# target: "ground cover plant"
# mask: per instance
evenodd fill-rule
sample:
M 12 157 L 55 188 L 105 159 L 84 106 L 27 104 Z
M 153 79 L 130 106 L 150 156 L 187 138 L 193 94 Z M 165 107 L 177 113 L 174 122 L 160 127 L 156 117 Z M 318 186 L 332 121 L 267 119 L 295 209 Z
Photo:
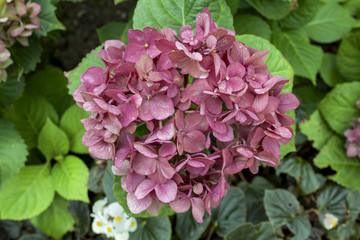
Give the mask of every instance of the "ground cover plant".
M 360 239 L 360 139 L 359 26 L 360 0 L 295 0 L 273 1 L 243 0 L 196 0 L 141 0 L 135 1 L 91 0 L 7 0 L 0 3 L 0 237 L 7 239 L 240 239 Z

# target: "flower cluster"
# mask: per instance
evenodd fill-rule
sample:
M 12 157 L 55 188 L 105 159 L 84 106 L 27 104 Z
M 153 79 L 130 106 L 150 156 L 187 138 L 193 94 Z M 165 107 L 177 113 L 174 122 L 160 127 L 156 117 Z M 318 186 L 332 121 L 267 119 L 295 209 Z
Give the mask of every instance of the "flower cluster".
M 357 118 L 355 123 L 353 124 L 353 128 L 345 131 L 344 134 L 347 139 L 345 146 L 347 150 L 347 156 L 350 157 L 359 157 L 360 159 L 360 118 Z M 357 106 L 360 110 L 360 101 L 357 102 Z
M 25 47 L 29 45 L 28 41 L 28 37 L 32 35 L 33 30 L 40 28 L 40 21 L 38 17 L 41 8 L 39 4 L 30 2 L 30 1 L 25 4 L 24 0 L 5 0 L 0 3 L 0 82 L 5 81 L 7 76 L 6 69 L 12 62 L 10 58 L 10 53 L 7 47 L 11 47 L 15 42 L 18 42 Z
M 116 40 L 107 41 L 98 55 L 106 65 L 105 69 L 96 66 L 88 69 L 80 78 L 83 84 L 72 94 L 78 105 L 87 111 L 93 112 L 88 119 L 81 120 L 87 130 L 83 138 L 83 144 L 89 147 L 89 152 L 99 159 L 113 159 L 113 173 L 122 176 L 122 188 L 128 192 L 127 201 L 130 211 L 136 214 L 146 210 L 151 214 L 156 215 L 163 204 L 168 204 L 175 212 L 185 212 L 192 206 L 192 213 L 197 222 L 201 222 L 206 209 L 211 215 L 211 207 L 216 207 L 229 188 L 226 178 L 230 174 L 235 174 L 247 168 L 253 173 L 257 173 L 260 161 L 269 166 L 277 166 L 280 155 L 280 145 L 289 143 L 294 134 L 291 126 L 295 121 L 284 113 L 299 106 L 297 98 L 291 93 L 281 93 L 282 87 L 290 80 L 271 75 L 265 62 L 268 54 L 267 50 L 258 51 L 235 40 L 235 32 L 220 28 L 212 20 L 208 8 L 196 16 L 196 36 L 191 26 L 185 25 L 180 30 L 180 37 L 174 30 L 167 28 L 157 30 L 149 27 L 139 30 L 128 30 L 128 45 Z M 137 128 L 149 132 L 141 137 L 135 137 Z
M 329 230 L 337 226 L 338 222 L 338 218 L 332 214 L 328 213 L 326 213 L 323 217 L 323 224 L 326 229 Z
M 115 202 L 111 203 L 107 205 L 107 198 L 95 202 L 92 209 L 93 213 L 91 215 L 94 219 L 92 223 L 92 229 L 94 233 L 101 234 L 105 234 L 109 238 L 113 238 L 116 240 L 125 240 L 129 238 L 129 232 L 134 232 L 137 227 L 137 223 L 135 219 L 136 218 L 128 217 L 119 203 Z

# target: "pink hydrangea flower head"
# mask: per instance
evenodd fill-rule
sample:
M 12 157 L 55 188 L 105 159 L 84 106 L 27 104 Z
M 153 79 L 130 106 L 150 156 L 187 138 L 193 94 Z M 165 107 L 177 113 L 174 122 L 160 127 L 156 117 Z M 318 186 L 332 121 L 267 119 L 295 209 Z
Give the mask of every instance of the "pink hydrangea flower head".
M 360 118 L 356 118 L 355 122 L 352 127 L 344 132 L 345 138 L 346 136 L 346 141 L 345 145 L 347 152 L 347 156 L 350 157 L 356 157 L 360 158 Z M 357 106 L 360 110 L 360 101 L 357 102 Z
M 292 93 L 281 93 L 282 88 L 290 80 L 270 74 L 265 61 L 269 52 L 265 50 L 259 51 L 236 41 L 234 32 L 219 27 L 211 20 L 210 10 L 206 9 L 196 17 L 196 32 L 188 25 L 182 27 L 178 36 L 175 31 L 168 28 L 158 30 L 148 27 L 143 30 L 128 30 L 129 46 L 115 40 L 105 42 L 105 48 L 98 53 L 106 68 L 96 67 L 89 68 L 81 77 L 82 85 L 72 94 L 80 107 L 93 113 L 83 123 L 87 131 L 82 140 L 94 157 L 113 160 L 113 173 L 121 177 L 122 189 L 127 192 L 129 210 L 136 214 L 146 211 L 156 216 L 164 204 L 168 205 L 176 212 L 186 212 L 190 207 L 196 221 L 201 222 L 206 210 L 211 215 L 211 208 L 218 206 L 230 187 L 226 176 L 248 169 L 254 174 L 258 172 L 260 161 L 271 167 L 277 166 L 280 155 L 280 146 L 288 143 L 293 137 L 292 125 L 295 121 L 284 113 L 296 108 L 300 103 Z

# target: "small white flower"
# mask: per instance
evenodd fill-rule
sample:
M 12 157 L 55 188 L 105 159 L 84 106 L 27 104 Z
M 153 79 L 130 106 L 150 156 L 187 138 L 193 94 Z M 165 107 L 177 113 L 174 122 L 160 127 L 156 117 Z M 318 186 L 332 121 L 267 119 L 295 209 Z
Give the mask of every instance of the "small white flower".
M 124 211 L 124 210 L 121 205 L 117 202 L 114 202 L 110 204 L 104 209 L 104 215 L 110 216 L 112 219 L 112 223 L 114 227 L 114 229 L 118 232 L 127 232 L 129 231 L 130 223 L 129 218 Z
M 100 215 L 93 215 L 94 219 L 92 223 L 92 228 L 93 232 L 98 234 L 105 233 L 106 228 L 108 224 L 108 222 Z
M 115 240 L 128 240 L 129 238 L 129 232 L 120 232 L 115 235 Z
M 332 228 L 336 227 L 336 226 L 338 222 L 338 218 L 335 216 L 329 213 L 326 213 L 324 216 L 324 222 L 323 220 L 324 227 L 328 230 L 332 229 Z
M 103 198 L 105 199 L 101 199 L 95 202 L 92 209 L 93 213 L 98 214 L 98 213 L 103 211 L 104 207 L 107 203 L 107 198 Z
M 128 226 L 128 228 L 130 232 L 132 232 L 136 231 L 137 227 L 137 222 L 135 218 L 131 217 L 128 219 L 129 228 Z

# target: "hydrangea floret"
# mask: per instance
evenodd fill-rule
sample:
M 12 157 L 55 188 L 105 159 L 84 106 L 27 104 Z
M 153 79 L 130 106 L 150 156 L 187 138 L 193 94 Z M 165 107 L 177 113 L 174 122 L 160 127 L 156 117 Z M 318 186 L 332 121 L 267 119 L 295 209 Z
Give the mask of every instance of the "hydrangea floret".
M 112 238 L 116 240 L 125 240 L 129 239 L 129 232 L 134 232 L 137 228 L 137 223 L 135 218 L 127 216 L 124 210 L 120 204 L 116 202 L 110 203 L 109 204 L 106 198 L 105 198 L 99 200 L 94 203 L 92 210 L 91 216 L 94 218 L 92 224 L 92 229 L 94 233 L 99 234 L 105 234 L 108 238 Z
M 360 118 L 357 118 L 351 129 L 346 130 L 344 133 L 345 137 L 347 138 L 345 146 L 347 150 L 347 156 L 350 157 L 356 157 L 360 158 Z M 357 103 L 357 106 L 360 110 L 360 99 Z
M 192 213 L 196 221 L 202 222 L 205 209 L 211 214 L 211 207 L 217 207 L 231 185 L 227 181 L 227 176 L 248 169 L 254 174 L 258 172 L 260 162 L 273 167 L 277 166 L 280 155 L 280 146 L 289 143 L 293 136 L 293 131 L 290 125 L 294 124 L 294 119 L 284 114 L 300 105 L 297 99 L 292 93 L 280 93 L 289 79 L 271 75 L 265 62 L 269 52 L 265 50 L 259 51 L 235 40 L 235 32 L 217 27 L 207 8 L 196 16 L 196 36 L 191 26 L 187 25 L 181 27 L 179 37 L 174 30 L 167 28 L 157 30 L 150 27 L 139 30 L 128 30 L 128 46 L 117 40 L 106 41 L 103 49 L 97 53 L 105 65 L 106 69 L 96 66 L 90 67 L 81 76 L 82 85 L 72 94 L 78 105 L 87 111 L 93 112 L 88 119 L 81 120 L 86 130 L 83 139 L 83 144 L 89 147 L 89 151 L 94 157 L 102 159 L 112 159 L 114 174 L 121 176 L 122 187 L 127 193 L 127 204 L 132 213 L 137 214 L 146 211 L 156 216 L 163 205 L 167 203 L 176 213 L 184 212 L 192 208 Z M 137 129 L 146 127 L 148 133 L 138 138 Z
M 26 47 L 29 46 L 28 37 L 32 36 L 33 31 L 40 28 L 40 21 L 38 17 L 41 8 L 39 4 L 29 1 L 26 3 L 22 0 L 4 0 L 0 2 L 0 83 L 6 81 L 7 75 L 6 68 L 13 63 L 10 57 L 10 52 L 7 48 L 11 47 L 15 42 L 19 42 L 22 46 Z

